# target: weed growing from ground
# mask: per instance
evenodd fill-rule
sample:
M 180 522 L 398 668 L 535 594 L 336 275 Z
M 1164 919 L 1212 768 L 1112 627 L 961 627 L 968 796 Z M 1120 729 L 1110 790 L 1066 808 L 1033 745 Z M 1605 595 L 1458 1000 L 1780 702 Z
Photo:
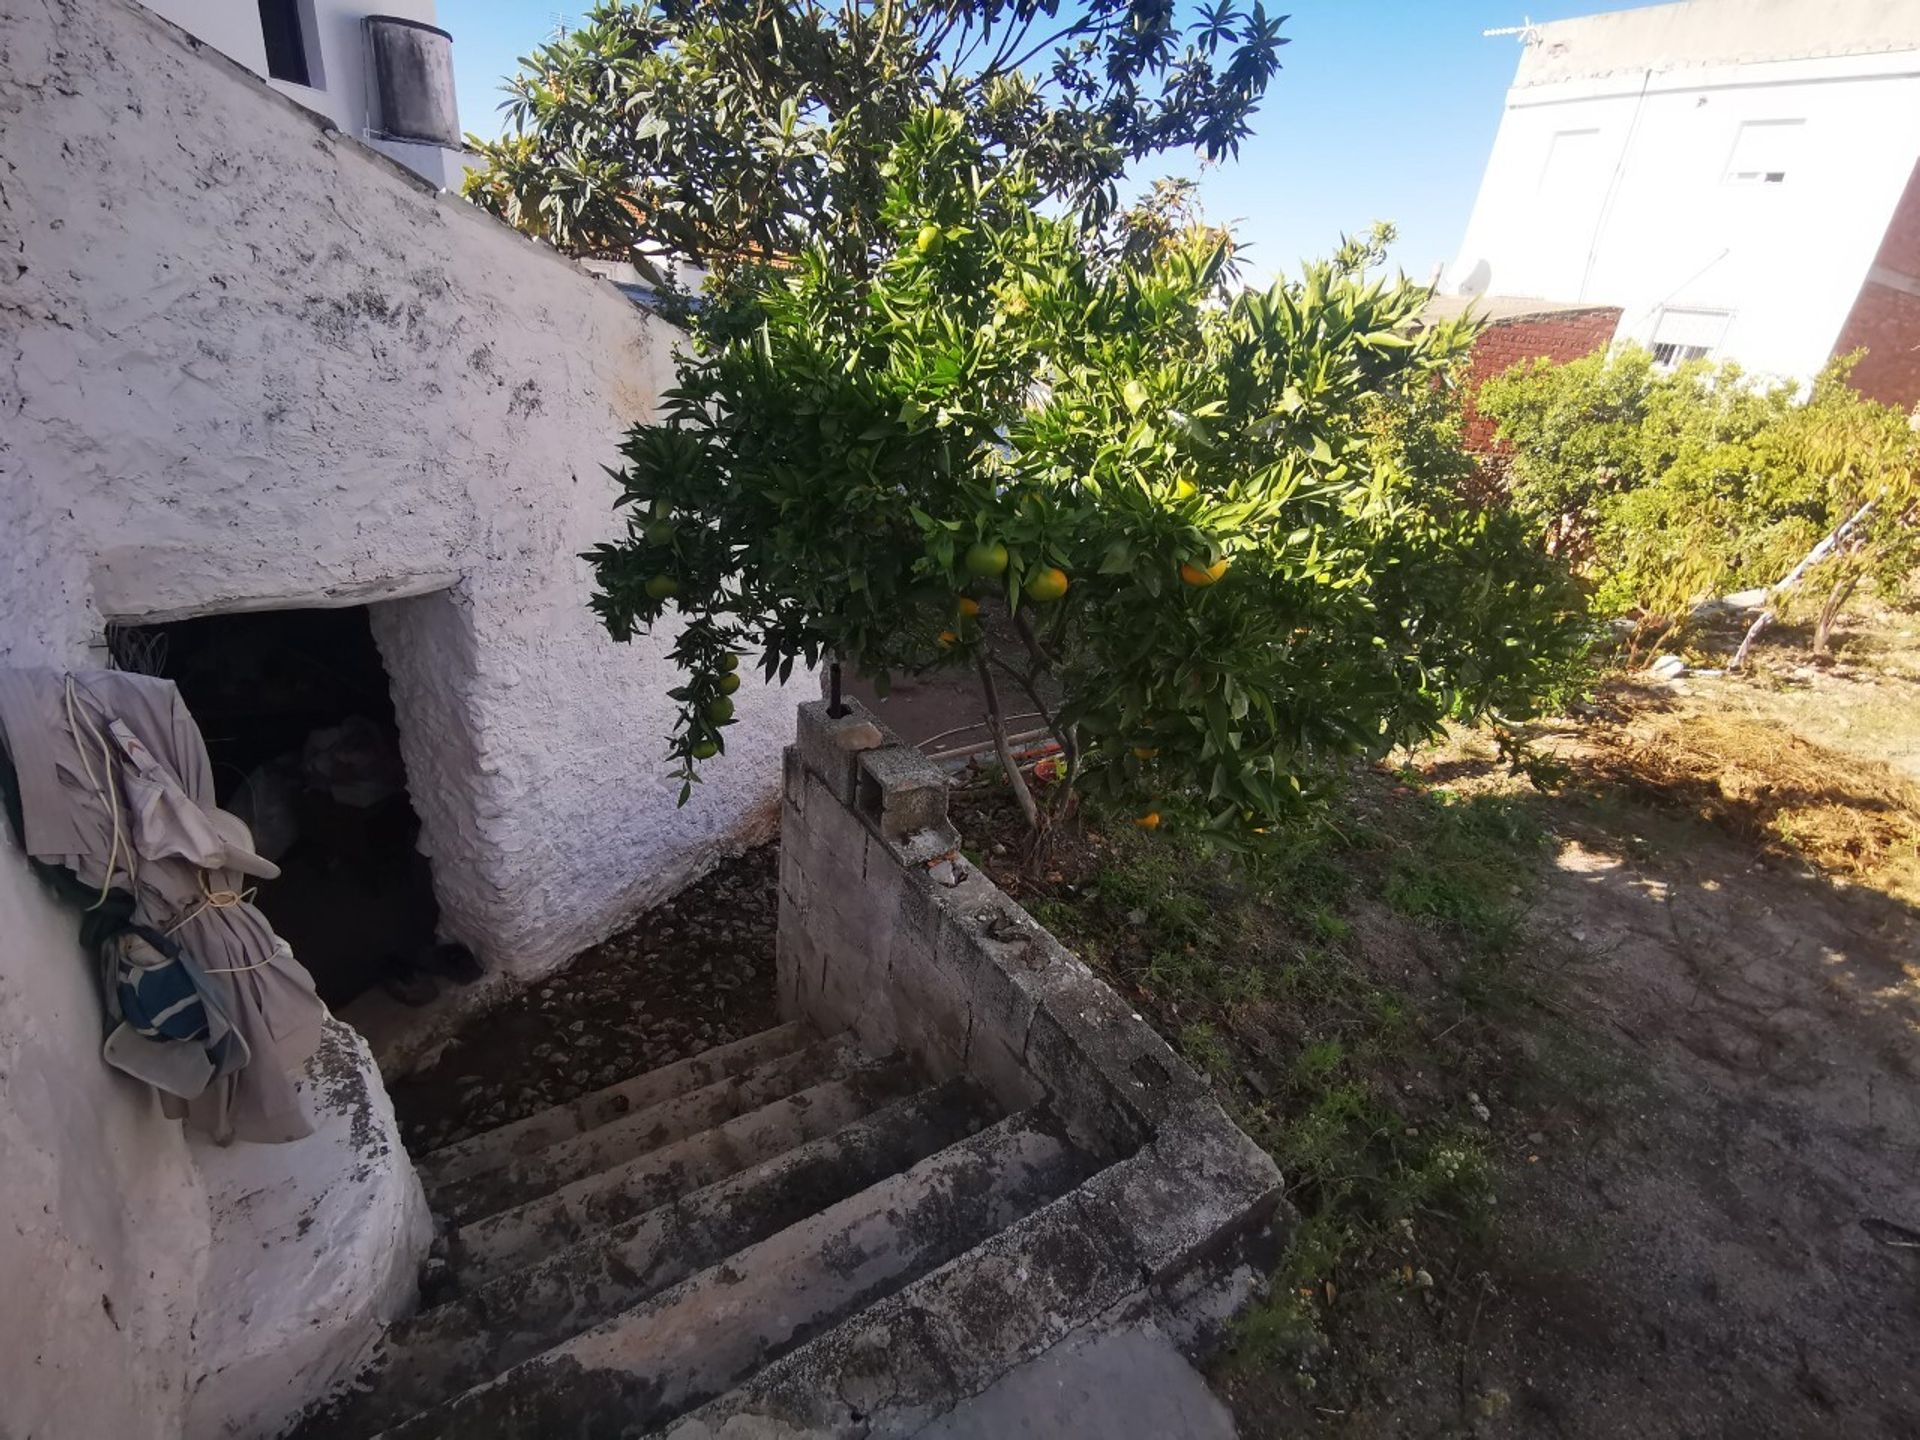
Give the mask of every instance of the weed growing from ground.
M 1095 863 L 1073 883 L 1027 898 L 1034 916 L 1134 993 L 1160 1029 L 1211 1083 L 1241 1125 L 1275 1156 L 1301 1220 L 1269 1299 L 1242 1322 L 1238 1363 L 1263 1364 L 1310 1346 L 1341 1299 L 1371 1288 L 1412 1288 L 1428 1255 L 1486 1241 L 1495 1207 L 1487 1131 L 1469 1098 L 1486 1057 L 1476 1045 L 1485 1011 L 1513 1000 L 1511 965 L 1547 840 L 1524 799 L 1419 789 L 1408 776 L 1363 775 L 1345 805 L 1228 855 L 1196 835 L 1135 836 L 1121 823 L 1091 822 Z M 1412 991 L 1401 951 L 1419 946 L 1446 957 L 1418 970 L 1432 985 Z

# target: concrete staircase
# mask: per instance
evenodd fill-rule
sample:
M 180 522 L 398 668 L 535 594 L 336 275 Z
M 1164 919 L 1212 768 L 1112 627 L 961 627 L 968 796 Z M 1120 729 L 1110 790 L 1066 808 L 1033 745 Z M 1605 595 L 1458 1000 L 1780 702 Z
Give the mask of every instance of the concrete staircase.
M 422 1157 L 418 1165 L 444 1236 L 447 1269 L 434 1306 L 391 1327 L 356 1389 L 306 1421 L 299 1433 L 313 1437 L 640 1436 L 711 1402 L 729 1400 L 773 1362 L 966 1257 L 1079 1188 L 1102 1164 L 1041 1105 L 1004 1116 L 979 1083 L 963 1077 L 929 1085 L 900 1059 L 878 1059 L 796 1022 L 574 1100 Z
M 807 703 L 784 772 L 776 984 L 784 1025 L 433 1152 L 418 1162 L 442 1235 L 443 1268 L 418 1315 L 391 1325 L 356 1388 L 304 1422 L 309 1440 L 515 1440 L 663 1436 L 676 1440 L 994 1440 L 1019 1433 L 1125 1440 L 1222 1440 L 1232 1424 L 1181 1355 L 1210 1343 L 1271 1270 L 1291 1224 L 1275 1165 L 1224 1113 L 1203 1082 L 1128 1005 L 966 860 L 946 815 L 947 776 L 854 707 L 839 716 Z

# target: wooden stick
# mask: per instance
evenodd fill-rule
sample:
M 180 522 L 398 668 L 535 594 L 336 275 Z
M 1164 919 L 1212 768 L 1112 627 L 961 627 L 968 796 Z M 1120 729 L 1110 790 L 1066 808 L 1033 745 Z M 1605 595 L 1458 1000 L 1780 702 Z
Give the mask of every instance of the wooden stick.
M 1874 501 L 1868 500 L 1818 544 L 1779 582 L 1769 588 L 1767 605 L 1755 619 L 1727 668 L 1730 673 L 1741 669 L 1760 634 L 1773 623 L 1776 617 L 1772 599 L 1796 586 L 1809 569 L 1828 558 L 1853 530 L 1874 508 Z

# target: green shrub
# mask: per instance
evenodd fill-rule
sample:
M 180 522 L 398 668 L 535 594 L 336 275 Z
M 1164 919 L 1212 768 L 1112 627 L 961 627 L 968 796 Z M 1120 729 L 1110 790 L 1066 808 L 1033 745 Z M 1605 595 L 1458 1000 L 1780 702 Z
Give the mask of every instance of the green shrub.
M 1920 441 L 1903 413 L 1860 396 L 1844 382 L 1850 362 L 1840 361 L 1818 376 L 1804 400 L 1795 385 L 1755 381 L 1736 366 L 1691 362 L 1663 372 L 1645 350 L 1630 347 L 1565 363 L 1532 361 L 1486 383 L 1476 402 L 1498 425 L 1497 437 L 1511 447 L 1509 482 L 1514 508 L 1557 546 L 1582 557 L 1602 611 L 1670 621 L 1704 598 L 1780 581 L 1816 544 L 1871 503 L 1871 508 L 1809 585 L 1787 599 L 1802 606 L 1849 592 L 1864 579 L 1896 589 L 1920 558 Z
M 1267 291 L 1232 290 L 1222 279 L 1230 246 L 1217 232 L 1195 231 L 1119 264 L 1095 259 L 1077 222 L 1044 214 L 1024 173 L 995 168 L 954 116 L 921 114 L 890 161 L 884 240 L 863 276 L 809 247 L 684 366 L 664 419 L 630 432 L 620 473 L 628 533 L 594 551 L 598 613 L 624 639 L 679 611 L 682 726 L 673 746 L 687 773 L 722 744 L 731 705 L 714 706 L 729 655 L 752 650 L 769 677 L 834 654 L 885 685 L 893 673 L 963 666 L 987 685 L 1018 684 L 1070 757 L 1054 797 L 1092 789 L 1158 822 L 1246 830 L 1299 812 L 1331 764 L 1428 736 L 1447 720 L 1526 707 L 1549 669 L 1578 642 L 1571 588 L 1514 517 L 1460 505 L 1447 463 L 1450 395 L 1434 396 L 1468 337 L 1456 326 L 1414 332 L 1426 290 L 1367 278 L 1379 250 L 1363 242 Z

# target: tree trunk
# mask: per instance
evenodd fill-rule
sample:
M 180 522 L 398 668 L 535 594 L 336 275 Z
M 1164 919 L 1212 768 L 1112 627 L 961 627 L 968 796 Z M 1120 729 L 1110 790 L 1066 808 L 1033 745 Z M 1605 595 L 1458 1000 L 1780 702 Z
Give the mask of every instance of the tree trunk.
M 1821 661 L 1831 660 L 1831 632 L 1841 610 L 1857 586 L 1860 576 L 1855 573 L 1844 577 L 1834 585 L 1817 620 L 1812 648 L 1814 657 Z
M 997 756 L 1020 809 L 1034 835 L 1034 848 L 1041 847 L 1047 823 L 1013 754 L 1004 721 L 998 689 L 987 659 L 982 654 L 976 661 L 987 711 L 987 722 Z

